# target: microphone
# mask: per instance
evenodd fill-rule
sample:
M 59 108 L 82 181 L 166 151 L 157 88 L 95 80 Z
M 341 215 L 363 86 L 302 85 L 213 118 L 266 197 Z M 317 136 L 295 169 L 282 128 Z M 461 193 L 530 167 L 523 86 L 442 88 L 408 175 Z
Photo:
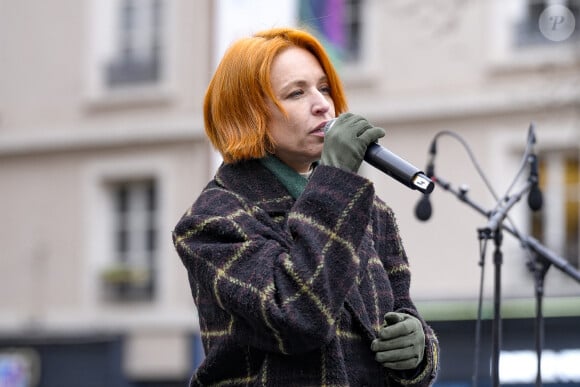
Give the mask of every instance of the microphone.
M 541 209 L 543 205 L 543 196 L 541 191 L 539 188 L 539 182 L 538 175 L 539 173 L 537 156 L 533 150 L 536 140 L 534 128 L 534 123 L 530 124 L 528 136 L 529 136 L 529 140 L 532 145 L 532 151 L 528 159 L 529 164 L 530 162 L 530 173 L 528 181 L 532 182 L 531 183 L 531 187 L 528 196 L 527 200 L 528 206 L 532 211 L 537 211 Z
M 368 146 L 364 156 L 364 160 L 371 165 L 392 177 L 409 188 L 418 190 L 424 193 L 429 193 L 433 191 L 434 187 L 434 183 L 420 170 L 405 160 L 383 147 L 376 143 L 373 143 Z M 336 118 L 327 122 L 324 128 L 326 134 L 332 127 Z
M 415 215 L 419 220 L 424 221 L 429 220 L 432 214 L 432 206 L 430 202 L 430 193 L 425 193 L 418 202 L 415 208 Z M 436 153 L 436 142 L 435 138 L 431 144 L 430 151 L 430 158 L 426 168 L 426 173 L 428 178 L 432 178 L 434 175 L 434 161 Z
M 415 214 L 418 219 L 422 221 L 426 221 L 429 220 L 432 214 L 432 206 L 430 202 L 429 197 L 430 194 L 424 194 L 422 198 L 420 199 L 415 208 Z
M 528 194 L 527 202 L 529 207 L 532 211 L 537 211 L 541 209 L 543 205 L 543 196 L 538 183 L 538 166 L 537 157 L 535 154 L 531 154 L 528 159 L 530 163 L 530 175 L 529 179 L 532 183 L 531 188 Z

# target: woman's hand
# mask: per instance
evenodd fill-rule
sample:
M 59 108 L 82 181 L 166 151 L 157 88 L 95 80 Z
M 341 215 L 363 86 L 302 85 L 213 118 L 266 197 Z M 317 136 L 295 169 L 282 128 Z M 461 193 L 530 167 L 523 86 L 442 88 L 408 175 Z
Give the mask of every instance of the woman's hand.
M 424 356 L 425 344 L 425 337 L 421 322 L 413 316 L 403 313 L 390 312 L 385 315 L 385 324 L 380 327 L 379 334 L 379 338 L 374 340 L 371 346 L 371 350 L 376 352 L 376 360 L 387 368 L 395 370 L 408 370 L 416 368 L 421 362 Z
M 344 113 L 337 118 L 330 129 L 325 133 L 324 146 L 320 162 L 324 165 L 332 166 L 353 172 L 357 172 L 364 158 L 365 153 L 369 145 L 385 135 L 385 129 L 374 127 L 362 116 L 349 113 Z

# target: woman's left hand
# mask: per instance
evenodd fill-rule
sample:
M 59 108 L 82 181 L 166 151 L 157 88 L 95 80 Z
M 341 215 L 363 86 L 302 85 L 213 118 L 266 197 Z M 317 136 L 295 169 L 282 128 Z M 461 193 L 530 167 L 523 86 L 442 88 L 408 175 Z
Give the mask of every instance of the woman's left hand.
M 371 350 L 376 352 L 375 359 L 385 367 L 395 370 L 407 370 L 416 368 L 421 362 L 424 356 L 425 344 L 425 335 L 420 320 L 413 316 L 403 313 L 390 312 L 384 315 L 385 324 L 381 326 L 379 333 L 379 337 L 372 342 Z

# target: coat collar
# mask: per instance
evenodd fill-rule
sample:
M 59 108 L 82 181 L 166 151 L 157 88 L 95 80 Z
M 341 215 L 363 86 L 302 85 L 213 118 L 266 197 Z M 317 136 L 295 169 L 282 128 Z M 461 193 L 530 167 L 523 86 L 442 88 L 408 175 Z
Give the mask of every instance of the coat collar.
M 289 211 L 295 200 L 287 189 L 273 173 L 258 160 L 255 159 L 232 164 L 222 164 L 216 173 L 215 180 L 217 184 L 228 190 L 232 191 L 248 200 L 251 203 L 259 206 L 269 212 Z

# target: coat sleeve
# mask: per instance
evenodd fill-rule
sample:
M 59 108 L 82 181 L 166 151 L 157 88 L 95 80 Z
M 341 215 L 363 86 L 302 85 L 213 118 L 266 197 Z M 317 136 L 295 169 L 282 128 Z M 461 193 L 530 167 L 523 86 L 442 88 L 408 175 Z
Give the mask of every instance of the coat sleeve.
M 278 225 L 259 207 L 248 202 L 234 193 L 217 186 L 205 190 L 187 214 L 180 220 L 173 232 L 174 245 L 188 271 L 194 299 L 198 308 L 203 332 L 207 339 L 231 340 L 267 351 L 289 354 L 302 353 L 319 347 L 332 339 L 339 314 L 348 293 L 367 263 L 356 252 L 365 231 L 365 227 L 369 222 L 374 192 L 373 184 L 360 176 L 320 165 L 315 171 L 305 190 L 292 207 L 283 226 Z
M 406 372 L 388 371 L 389 377 L 399 386 L 430 386 L 436 378 L 439 365 L 439 344 L 436 336 L 432 329 L 420 315 L 410 297 L 410 286 L 411 276 L 408 259 L 403 245 L 394 214 L 391 208 L 387 206 L 378 199 L 374 204 L 378 214 L 375 224 L 377 239 L 383 265 L 387 271 L 393 292 L 394 300 L 394 311 L 405 313 L 415 316 L 421 321 L 425 335 L 425 352 L 423 361 L 414 371 Z

